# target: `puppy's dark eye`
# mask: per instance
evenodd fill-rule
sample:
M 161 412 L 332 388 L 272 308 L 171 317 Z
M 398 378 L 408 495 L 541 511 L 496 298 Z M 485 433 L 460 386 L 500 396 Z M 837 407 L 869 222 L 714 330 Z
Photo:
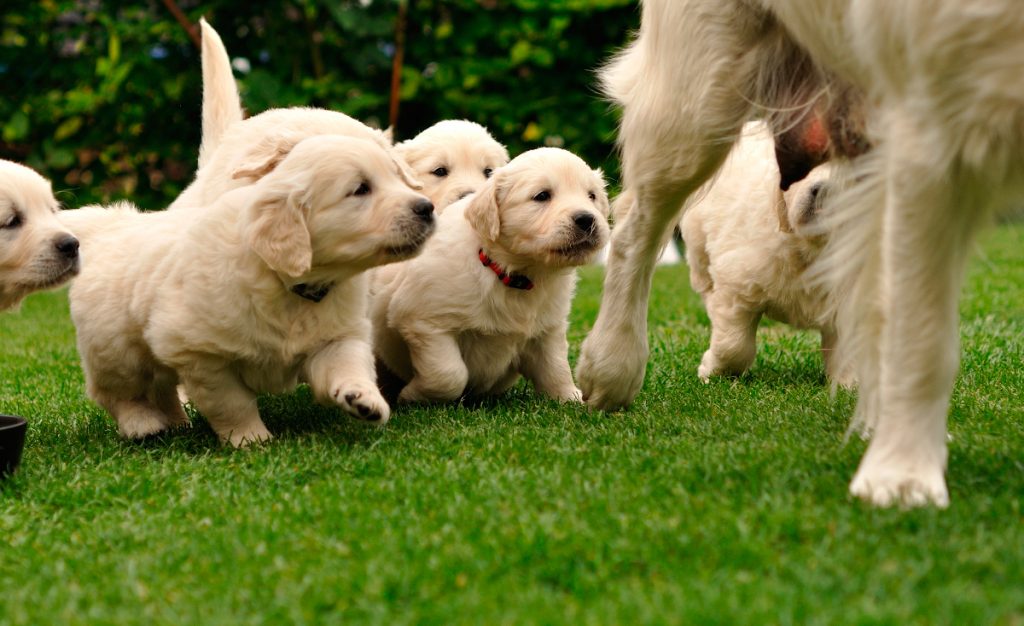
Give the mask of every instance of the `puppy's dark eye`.
M 14 229 L 20 227 L 23 223 L 23 219 L 21 213 L 16 211 L 11 214 L 7 220 L 0 225 L 0 229 Z
M 430 173 L 440 178 L 446 177 L 449 173 L 447 168 L 443 167 L 438 167 Z
M 362 182 L 357 188 L 352 195 L 357 196 L 362 196 L 370 194 L 371 190 L 370 186 L 366 182 Z
M 589 191 L 588 196 L 591 201 L 596 201 L 596 199 L 597 197 L 595 192 L 590 192 Z
M 485 178 L 490 178 L 493 173 L 493 169 L 491 168 L 485 168 L 483 171 Z
M 544 190 L 537 194 L 533 197 L 533 201 L 538 202 L 548 202 L 551 198 L 551 194 L 549 190 Z

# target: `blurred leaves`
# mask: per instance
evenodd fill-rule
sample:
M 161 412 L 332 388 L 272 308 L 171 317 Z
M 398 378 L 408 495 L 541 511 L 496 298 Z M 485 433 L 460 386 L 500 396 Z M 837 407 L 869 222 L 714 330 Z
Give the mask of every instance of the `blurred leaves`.
M 6 6 L 0 18 L 0 157 L 27 163 L 51 178 L 68 206 L 126 197 L 149 209 L 165 206 L 192 178 L 200 135 L 201 74 L 198 54 L 185 32 L 159 1 L 96 0 L 22 0 Z M 407 138 L 440 119 L 463 118 L 483 123 L 515 153 L 542 145 L 564 146 L 610 172 L 617 172 L 612 155 L 615 119 L 608 105 L 596 95 L 593 72 L 639 22 L 635 3 L 627 0 L 409 0 L 397 139 Z M 232 57 L 247 110 L 254 114 L 271 107 L 305 105 L 337 109 L 375 126 L 386 126 L 398 0 L 254 0 L 243 4 L 229 0 L 177 0 L 193 23 L 204 15 L 220 33 Z

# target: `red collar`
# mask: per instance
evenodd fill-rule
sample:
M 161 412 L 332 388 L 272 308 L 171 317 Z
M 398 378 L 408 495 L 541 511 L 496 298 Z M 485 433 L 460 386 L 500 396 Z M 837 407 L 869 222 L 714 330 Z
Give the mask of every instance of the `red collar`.
M 526 276 L 521 274 L 507 274 L 504 269 L 486 255 L 482 248 L 478 252 L 481 263 L 495 273 L 500 281 L 505 285 L 514 289 L 527 290 L 531 290 L 534 286 L 531 280 Z

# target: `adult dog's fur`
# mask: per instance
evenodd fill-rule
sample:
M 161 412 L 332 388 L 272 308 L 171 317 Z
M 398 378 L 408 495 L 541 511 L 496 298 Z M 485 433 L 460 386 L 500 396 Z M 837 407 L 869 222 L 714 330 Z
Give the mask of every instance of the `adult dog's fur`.
M 447 206 L 477 190 L 483 185 L 496 169 L 506 164 L 510 158 L 506 148 L 494 139 L 484 127 L 476 123 L 462 120 L 446 120 L 430 126 L 412 139 L 396 144 L 395 149 L 411 168 L 413 173 L 424 186 L 423 191 L 432 201 L 438 214 Z
M 59 205 L 52 192 L 50 183 L 34 171 L 24 166 L 0 159 L 0 310 L 13 308 L 32 292 L 60 285 L 76 274 L 79 268 L 78 241 L 60 222 L 57 216 Z
M 321 109 L 299 107 L 268 110 L 245 120 L 237 87 L 232 74 L 229 57 L 216 31 L 202 20 L 203 113 L 199 168 L 194 182 L 171 204 L 170 209 L 207 206 L 227 191 L 250 184 L 271 170 L 302 140 L 317 135 L 338 135 L 363 139 L 375 143 L 387 151 L 393 150 L 389 133 L 374 129 L 342 113 Z M 399 161 L 400 172 L 410 186 L 418 189 L 419 184 L 403 162 Z
M 815 168 L 804 179 L 791 185 L 784 193 L 780 188 L 780 174 L 775 157 L 775 141 L 764 122 L 749 122 L 714 180 L 699 191 L 681 223 L 692 287 L 702 296 L 712 327 L 711 343 L 698 368 L 698 376 L 706 381 L 712 376 L 744 373 L 753 362 L 756 352 L 756 331 L 761 315 L 799 327 L 821 331 L 822 352 L 829 378 L 845 386 L 852 386 L 852 376 L 839 370 L 840 362 L 836 353 L 836 332 L 825 286 L 806 277 L 806 269 L 818 257 L 825 242 L 820 211 L 827 189 L 830 168 L 826 163 Z
M 498 170 L 478 192 L 448 207 L 439 218 L 438 232 L 414 260 L 374 270 L 372 306 L 376 355 L 390 371 L 407 383 L 398 395 L 401 402 L 450 401 L 465 395 L 501 394 L 524 375 L 540 392 L 563 401 L 581 401 L 568 364 L 566 330 L 576 277 L 574 268 L 591 260 L 608 237 L 608 203 L 601 174 L 564 149 L 543 148 L 526 152 Z M 517 289 L 503 284 L 496 271 L 481 262 L 480 250 L 510 276 L 521 275 L 532 281 L 533 289 Z
M 367 420 L 385 423 L 390 413 L 376 386 L 368 313 L 368 267 L 408 258 L 417 251 L 434 226 L 430 201 L 407 187 L 393 158 L 374 142 L 325 135 L 300 142 L 273 170 L 253 185 L 230 192 L 202 210 L 141 214 L 126 204 L 109 209 L 95 207 L 65 212 L 63 218 L 81 237 L 87 267 L 71 288 L 71 307 L 89 395 L 114 416 L 124 437 L 142 437 L 187 421 L 175 390 L 178 381 L 221 438 L 237 446 L 271 437 L 257 413 L 256 394 L 289 390 L 300 380 L 309 383 L 317 400 Z
M 688 196 L 716 171 L 756 104 L 770 112 L 775 132 L 796 131 L 797 137 L 817 119 L 826 130 L 834 153 L 856 156 L 871 144 L 871 151 L 854 159 L 847 190 L 836 195 L 833 210 L 843 223 L 831 240 L 819 268 L 837 295 L 842 352 L 854 359 L 860 392 L 855 423 L 872 432 L 872 440 L 851 485 L 851 493 L 878 505 L 946 505 L 946 417 L 959 358 L 957 300 L 970 240 L 987 215 L 1024 195 L 1024 14 L 1017 0 L 645 0 L 639 37 L 603 71 L 604 90 L 624 109 L 620 133 L 625 187 L 634 192 L 638 205 L 615 231 L 600 315 L 581 352 L 579 384 L 593 407 L 611 409 L 628 405 L 642 385 L 647 356 L 646 315 L 653 261 L 664 233 Z M 807 138 L 797 142 L 779 141 L 786 182 L 796 179 L 827 152 L 827 142 Z

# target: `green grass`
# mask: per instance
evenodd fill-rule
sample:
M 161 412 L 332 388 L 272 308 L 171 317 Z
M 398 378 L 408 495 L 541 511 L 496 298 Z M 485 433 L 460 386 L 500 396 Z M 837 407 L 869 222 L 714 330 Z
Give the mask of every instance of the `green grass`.
M 694 371 L 708 339 L 708 322 L 680 267 L 658 270 L 652 308 L 652 359 L 645 388 L 630 411 L 606 415 L 544 401 L 524 387 L 485 405 L 399 410 L 385 429 L 373 429 L 311 404 L 308 391 L 261 401 L 262 412 L 277 441 L 255 450 L 233 451 L 220 447 L 206 422 L 140 444 L 119 440 L 113 422 L 84 397 L 65 293 L 33 295 L 18 314 L 0 316 L 0 410 L 29 416 L 31 423 L 23 467 L 0 488 L 0 624 L 148 623 L 401 623 L 1024 624 L 1024 407 L 1024 228 L 1010 225 L 986 235 L 970 273 L 963 308 L 963 366 L 952 405 L 949 510 L 875 510 L 849 499 L 845 492 L 865 443 L 843 440 L 854 398 L 845 392 L 830 398 L 813 334 L 766 325 L 754 370 L 740 379 L 699 384 Z M 601 271 L 592 268 L 583 274 L 573 316 L 571 344 L 577 348 L 597 313 Z

